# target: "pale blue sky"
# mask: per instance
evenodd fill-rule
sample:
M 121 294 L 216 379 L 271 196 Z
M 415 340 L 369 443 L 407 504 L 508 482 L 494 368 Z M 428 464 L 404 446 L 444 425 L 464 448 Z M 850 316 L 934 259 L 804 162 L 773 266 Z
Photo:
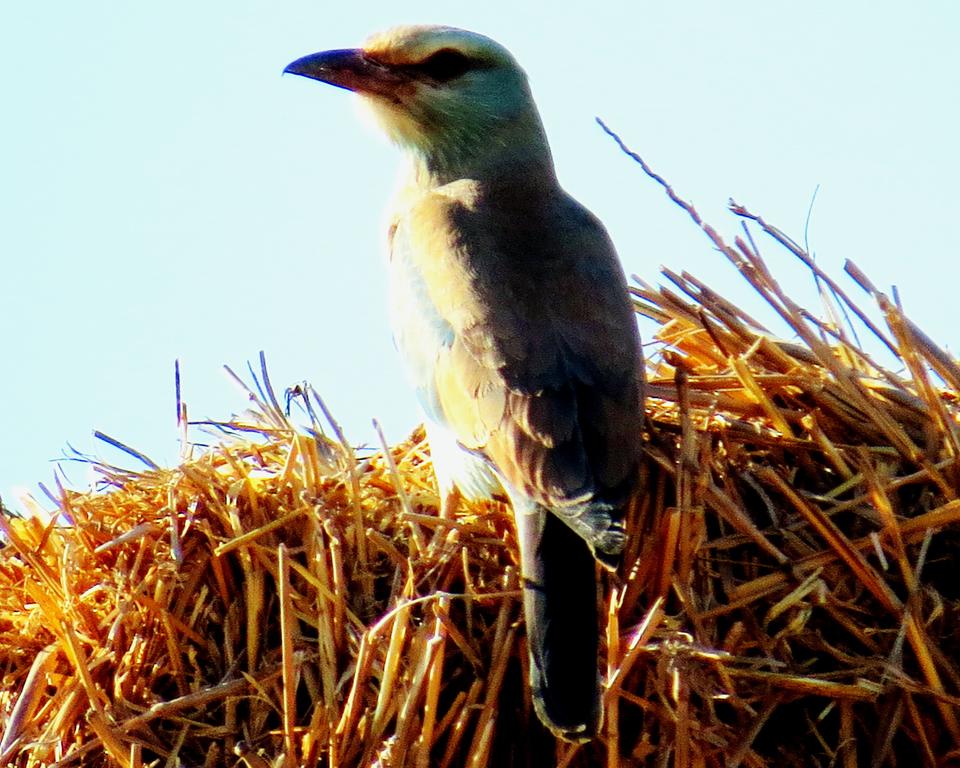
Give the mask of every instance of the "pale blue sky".
M 14 508 L 13 487 L 49 482 L 65 444 L 130 463 L 91 437 L 98 428 L 169 464 L 177 455 L 172 361 L 182 360 L 184 395 L 193 418 L 225 418 L 247 405 L 220 371 L 224 362 L 239 370 L 264 349 L 278 389 L 306 378 L 319 390 L 355 442 L 371 441 L 370 418 L 380 418 L 390 440 L 400 440 L 418 419 L 413 399 L 401 379 L 386 324 L 382 213 L 395 181 L 396 151 L 362 124 L 349 93 L 279 73 L 288 62 L 311 51 L 358 45 L 368 33 L 398 23 L 433 22 L 473 28 L 506 43 L 529 73 L 564 185 L 607 222 L 627 271 L 656 281 L 660 264 L 693 272 L 735 300 L 753 302 L 748 289 L 686 219 L 592 121 L 599 114 L 725 234 L 738 225 L 723 209 L 732 196 L 799 238 L 812 194 L 821 185 L 810 226 L 810 241 L 824 267 L 839 276 L 844 258 L 851 257 L 881 286 L 898 285 L 909 315 L 955 352 L 960 334 L 954 316 L 960 272 L 957 236 L 960 115 L 960 4 L 953 2 L 632 2 L 615 3 L 479 2 L 164 2 L 6 3 L 0 11 L 0 72 L 5 109 L 0 128 L 0 238 L 3 359 L 0 394 L 4 409 L 0 494 Z M 792 289 L 802 273 L 770 246 L 765 251 Z M 68 480 L 83 487 L 86 472 L 67 465 Z

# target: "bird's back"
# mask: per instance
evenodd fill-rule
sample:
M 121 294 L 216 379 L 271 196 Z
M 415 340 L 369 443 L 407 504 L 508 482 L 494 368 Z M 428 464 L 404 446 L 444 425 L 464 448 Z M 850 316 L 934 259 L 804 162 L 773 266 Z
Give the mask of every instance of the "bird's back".
M 512 490 L 554 511 L 580 509 L 592 500 L 617 507 L 630 489 L 639 455 L 641 366 L 638 334 L 622 270 L 604 228 L 589 212 L 555 185 L 545 189 L 532 184 L 489 184 L 463 180 L 411 196 L 395 216 L 391 247 L 393 322 L 397 343 L 429 417 L 448 428 L 464 448 L 485 455 Z

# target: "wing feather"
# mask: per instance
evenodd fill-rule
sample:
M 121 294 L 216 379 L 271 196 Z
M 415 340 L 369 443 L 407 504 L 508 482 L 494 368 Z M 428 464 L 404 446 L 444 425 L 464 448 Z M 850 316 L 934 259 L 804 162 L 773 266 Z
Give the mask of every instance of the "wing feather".
M 463 446 L 486 456 L 501 477 L 528 500 L 583 523 L 579 532 L 588 539 L 592 528 L 607 525 L 633 483 L 639 456 L 642 376 L 638 333 L 622 270 L 603 227 L 591 214 L 562 192 L 550 195 L 498 193 L 462 180 L 426 194 L 399 216 L 392 251 L 392 267 L 415 284 L 404 316 L 394 318 L 399 345 L 427 410 L 451 429 Z

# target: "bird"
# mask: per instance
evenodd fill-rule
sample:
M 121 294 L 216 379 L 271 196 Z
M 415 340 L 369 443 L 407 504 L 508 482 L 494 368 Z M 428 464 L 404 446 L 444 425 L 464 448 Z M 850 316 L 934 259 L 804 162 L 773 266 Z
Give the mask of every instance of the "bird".
M 355 92 L 402 153 L 408 168 L 391 207 L 388 231 L 390 316 L 394 340 L 421 405 L 441 499 L 509 499 L 516 525 L 532 700 L 537 717 L 558 739 L 585 743 L 596 737 L 602 716 L 602 689 L 599 671 L 598 567 L 616 569 L 626 544 L 625 509 L 637 490 L 643 425 L 643 362 L 638 328 L 623 269 L 603 223 L 560 187 L 544 128 L 525 73 L 506 47 L 479 33 L 446 26 L 399 26 L 371 36 L 360 48 L 326 50 L 296 59 L 284 71 Z

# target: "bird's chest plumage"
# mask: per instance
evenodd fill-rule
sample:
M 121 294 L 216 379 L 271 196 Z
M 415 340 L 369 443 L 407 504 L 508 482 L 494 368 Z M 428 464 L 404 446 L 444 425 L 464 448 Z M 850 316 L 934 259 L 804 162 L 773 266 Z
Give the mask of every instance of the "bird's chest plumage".
M 480 453 L 465 449 L 452 429 L 447 425 L 437 381 L 436 370 L 439 358 L 449 352 L 455 340 L 455 332 L 448 319 L 440 313 L 431 295 L 432 290 L 424 271 L 431 264 L 412 250 L 408 231 L 402 224 L 393 231 L 389 272 L 390 317 L 394 341 L 426 417 L 426 426 L 435 471 L 441 495 L 446 495 L 456 486 L 465 497 L 472 500 L 490 498 L 501 491 L 501 485 L 492 466 Z M 464 290 L 465 286 L 449 286 L 450 291 Z M 434 255 L 438 261 L 446 255 L 441 251 Z
M 421 405 L 429 418 L 435 421 L 442 421 L 442 411 L 434 383 L 434 371 L 438 355 L 453 342 L 454 332 L 451 326 L 439 313 L 431 299 L 425 277 L 413 258 L 407 243 L 405 230 L 400 226 L 394 235 L 389 268 L 389 312 L 394 341 L 403 362 L 407 377 L 414 386 Z

